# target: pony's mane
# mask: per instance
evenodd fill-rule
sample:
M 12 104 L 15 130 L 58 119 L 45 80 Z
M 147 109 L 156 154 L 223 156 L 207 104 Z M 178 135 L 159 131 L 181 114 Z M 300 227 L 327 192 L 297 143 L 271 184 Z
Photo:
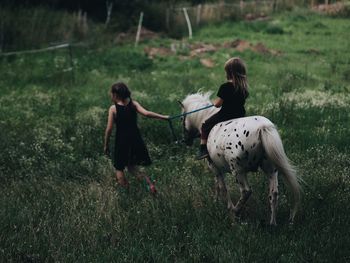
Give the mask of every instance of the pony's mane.
M 184 108 L 183 110 L 187 112 L 195 110 L 206 106 L 211 104 L 210 96 L 212 95 L 212 92 L 207 92 L 205 93 L 199 92 L 197 93 L 188 95 L 182 102 Z M 205 110 L 196 112 L 192 114 L 187 115 L 187 122 L 190 123 L 190 127 L 194 127 L 198 130 L 200 130 L 203 122 L 209 117 L 218 111 L 220 109 L 213 107 L 212 107 Z
M 212 92 L 205 92 L 207 93 L 198 92 L 198 93 L 187 95 L 183 102 L 182 102 L 186 109 L 187 109 L 190 104 L 198 105 L 199 104 L 205 104 L 210 103 L 210 97 L 212 94 Z

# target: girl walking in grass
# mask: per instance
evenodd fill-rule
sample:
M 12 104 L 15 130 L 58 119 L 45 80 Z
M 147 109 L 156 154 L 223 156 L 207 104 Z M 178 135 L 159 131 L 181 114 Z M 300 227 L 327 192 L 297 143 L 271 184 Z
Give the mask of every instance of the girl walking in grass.
M 201 131 L 201 142 L 199 151 L 195 159 L 199 160 L 208 157 L 208 152 L 206 144 L 208 136 L 211 130 L 217 123 L 225 121 L 230 119 L 244 117 L 246 112 L 244 107 L 245 101 L 249 94 L 248 92 L 248 88 L 246 72 L 246 68 L 244 63 L 241 59 L 237 57 L 233 57 L 226 62 L 224 67 L 226 74 L 227 82 L 221 85 L 217 94 L 217 97 L 213 103 L 215 107 L 221 107 L 220 111 L 205 121 L 202 126 Z
M 110 90 L 110 94 L 113 104 L 109 109 L 107 126 L 105 131 L 104 148 L 104 152 L 106 155 L 110 155 L 109 146 L 109 141 L 114 122 L 116 125 L 115 150 L 114 166 L 116 170 L 116 177 L 118 184 L 125 188 L 129 188 L 129 184 L 124 172 L 126 167 L 130 173 L 136 176 L 140 179 L 144 178 L 148 185 L 151 193 L 156 193 L 156 189 L 149 177 L 137 166 L 140 165 L 147 166 L 151 164 L 151 160 L 146 146 L 141 136 L 137 123 L 137 113 L 138 113 L 146 117 L 167 120 L 168 116 L 149 111 L 142 107 L 138 102 L 131 99 L 131 93 L 128 87 L 124 83 L 120 82 L 112 85 Z

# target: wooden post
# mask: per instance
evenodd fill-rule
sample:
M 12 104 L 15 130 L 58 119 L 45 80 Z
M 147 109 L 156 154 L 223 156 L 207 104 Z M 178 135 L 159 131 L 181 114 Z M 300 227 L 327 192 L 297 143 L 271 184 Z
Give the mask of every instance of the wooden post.
M 274 0 L 273 2 L 272 11 L 275 12 L 277 11 L 277 0 Z
M 137 46 L 140 38 L 140 35 L 142 26 L 143 16 L 143 12 L 140 13 L 139 25 L 138 23 L 138 28 L 135 41 L 135 47 Z
M 110 2 L 107 0 L 106 2 L 107 18 L 106 16 L 105 26 L 108 26 L 109 23 L 111 18 L 111 15 L 113 7 L 113 3 L 112 1 Z
M 88 27 L 87 16 L 87 12 L 84 12 L 83 17 L 83 24 L 82 26 L 83 30 L 82 28 L 84 36 L 85 37 L 87 35 L 88 31 Z
M 169 30 L 170 28 L 170 10 L 168 7 L 166 10 L 166 29 Z
M 200 23 L 201 17 L 201 10 L 202 6 L 200 3 L 197 7 L 196 22 L 197 27 Z
M 72 81 L 72 85 L 75 81 L 74 67 L 73 58 L 73 54 L 71 45 L 69 42 L 68 47 L 68 52 L 70 60 L 70 66 Z
M 187 23 L 189 35 L 189 39 L 192 39 L 192 29 L 190 20 L 188 16 L 187 9 L 185 8 L 183 8 L 184 15 Z

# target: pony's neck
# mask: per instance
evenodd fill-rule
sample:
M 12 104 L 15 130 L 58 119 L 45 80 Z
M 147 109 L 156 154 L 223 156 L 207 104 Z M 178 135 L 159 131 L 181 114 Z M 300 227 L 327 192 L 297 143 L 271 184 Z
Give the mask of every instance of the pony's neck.
M 193 128 L 199 130 L 197 131 L 201 131 L 202 124 L 210 117 L 214 114 L 219 111 L 219 109 L 215 107 L 210 107 L 210 108 L 203 110 L 187 115 L 187 120 L 189 125 Z M 189 100 L 185 108 L 185 111 L 188 112 L 196 110 L 212 104 L 208 96 L 202 96 L 201 100 L 192 101 L 192 102 Z

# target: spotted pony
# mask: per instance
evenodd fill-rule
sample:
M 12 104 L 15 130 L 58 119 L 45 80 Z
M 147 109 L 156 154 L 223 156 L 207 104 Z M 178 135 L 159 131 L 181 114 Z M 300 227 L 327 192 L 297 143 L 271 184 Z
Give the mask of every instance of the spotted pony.
M 282 142 L 274 124 L 266 118 L 261 116 L 252 116 L 248 117 L 234 119 L 222 122 L 213 127 L 208 137 L 207 146 L 210 158 L 206 159 L 210 169 L 216 176 L 216 196 L 223 193 L 228 203 L 228 209 L 238 215 L 249 198 L 252 192 L 247 180 L 247 172 L 257 172 L 259 167 L 268 175 L 269 181 L 269 199 L 271 211 L 270 224 L 276 226 L 276 213 L 278 201 L 278 173 L 282 174 L 294 197 L 294 204 L 290 216 L 290 221 L 293 222 L 298 206 L 300 199 L 300 180 L 285 154 Z M 187 145 L 191 145 L 194 139 L 198 134 L 204 121 L 220 109 L 213 107 L 208 109 L 188 115 L 183 118 L 183 126 L 184 138 Z M 198 93 L 187 96 L 181 103 L 183 112 L 188 112 L 211 104 L 209 97 L 210 93 L 203 94 Z M 224 174 L 230 172 L 235 178 L 240 190 L 240 197 L 236 205 L 233 204 L 225 181 Z

